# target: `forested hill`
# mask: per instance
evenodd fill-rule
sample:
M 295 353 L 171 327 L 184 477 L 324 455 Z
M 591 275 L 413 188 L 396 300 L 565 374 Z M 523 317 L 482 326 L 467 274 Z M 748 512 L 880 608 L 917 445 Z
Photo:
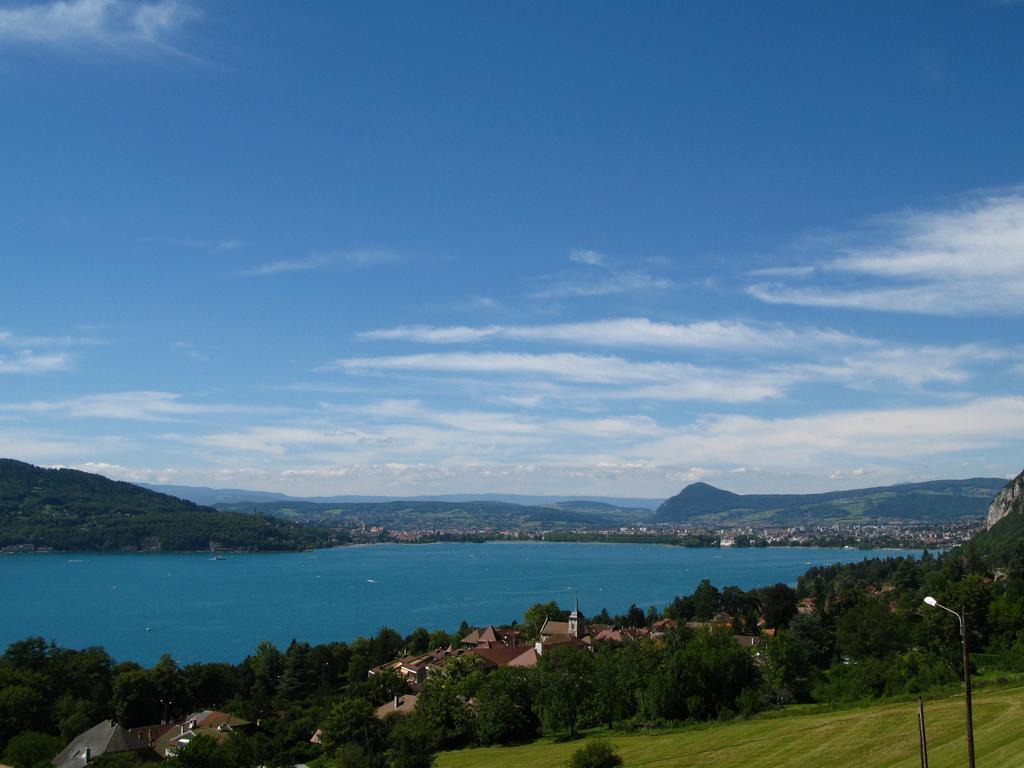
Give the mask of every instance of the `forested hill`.
M 993 499 L 1007 482 L 999 478 L 974 478 L 963 480 L 944 480 L 815 494 L 765 495 L 742 495 L 719 489 L 705 483 L 694 483 L 663 503 L 656 511 L 655 520 L 701 523 L 746 524 L 855 523 L 886 519 L 915 520 L 937 522 L 984 516 Z
M 530 506 L 489 501 L 474 501 L 456 502 L 403 500 L 378 503 L 317 503 L 300 501 L 218 504 L 218 509 L 271 514 L 285 519 L 310 522 L 331 527 L 381 526 L 399 530 L 421 530 L 476 531 L 480 529 L 565 528 L 597 528 L 649 521 L 651 513 L 648 509 L 626 508 L 586 501 L 557 503 L 549 506 Z
M 254 550 L 281 550 L 302 549 L 332 543 L 331 534 L 320 529 L 298 525 L 266 516 L 219 511 L 98 475 L 69 469 L 47 469 L 11 459 L 0 459 L 0 547 L 46 547 L 67 551 L 104 551 L 161 549 L 167 551 L 203 551 L 213 543 L 222 548 Z

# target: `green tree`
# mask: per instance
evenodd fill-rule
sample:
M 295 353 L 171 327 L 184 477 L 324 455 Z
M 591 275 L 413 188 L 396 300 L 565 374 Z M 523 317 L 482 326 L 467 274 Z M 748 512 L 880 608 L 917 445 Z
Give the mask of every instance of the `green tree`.
M 406 637 L 405 642 L 406 651 L 410 654 L 417 654 L 424 653 L 430 649 L 430 643 L 431 639 L 428 630 L 423 627 L 417 627 Z
M 425 719 L 414 714 L 397 716 L 389 719 L 393 721 L 388 737 L 387 761 L 389 768 L 432 768 L 435 762 L 435 739 L 429 724 Z
M 113 683 L 112 703 L 117 721 L 129 727 L 160 722 L 164 710 L 160 700 L 161 696 L 152 675 L 147 670 L 131 670 L 117 675 Z
M 758 590 L 761 610 L 768 626 L 778 629 L 788 626 L 790 619 L 797 614 L 796 601 L 796 591 L 784 583 L 778 583 L 769 587 Z
M 467 745 L 473 739 L 474 729 L 474 714 L 465 693 L 468 668 L 452 663 L 445 665 L 444 672 L 431 676 L 423 685 L 417 701 L 415 714 L 418 719 L 424 721 L 433 735 L 435 746 L 440 749 L 457 749 Z
M 702 579 L 695 590 L 691 598 L 694 610 L 694 616 L 697 620 L 704 621 L 709 620 L 722 609 L 722 599 L 719 590 L 707 579 Z
M 4 762 L 16 768 L 30 768 L 43 761 L 47 761 L 62 750 L 64 746 L 63 740 L 58 737 L 35 731 L 25 731 L 11 738 L 3 752 L 2 757 Z
M 281 701 L 286 702 L 296 701 L 306 698 L 315 691 L 319 684 L 320 678 L 319 670 L 315 666 L 315 661 L 308 643 L 299 643 L 293 640 L 285 655 L 282 674 L 278 689 L 278 695 Z
M 630 605 L 625 618 L 626 618 L 625 625 L 629 627 L 642 627 L 646 626 L 646 617 L 643 610 L 641 609 L 635 603 Z
M 357 744 L 369 753 L 376 753 L 380 747 L 381 731 L 380 722 L 376 716 L 375 708 L 369 701 L 359 698 L 346 698 L 333 705 L 322 727 L 322 742 L 325 749 L 330 755 L 341 746 L 348 743 Z
M 475 724 L 476 739 L 482 744 L 509 744 L 530 740 L 536 736 L 539 724 L 533 711 L 529 681 L 525 670 L 513 668 L 500 668 L 489 674 L 476 691 Z
M 908 644 L 908 635 L 906 623 L 899 615 L 892 611 L 885 600 L 875 598 L 867 600 L 845 612 L 837 621 L 836 636 L 836 644 L 841 652 L 852 659 L 859 660 L 871 657 L 880 658 L 905 649 Z
M 430 650 L 441 648 L 445 648 L 456 643 L 457 641 L 445 632 L 442 630 L 436 630 L 430 633 L 430 635 L 427 649 Z
M 592 739 L 588 741 L 581 747 L 574 752 L 567 763 L 568 768 L 616 768 L 624 762 L 611 743 L 603 740 Z
M 249 701 L 254 717 L 263 717 L 273 712 L 279 681 L 284 669 L 283 654 L 269 641 L 262 641 L 257 646 L 255 653 L 243 662 L 251 682 L 249 688 Z
M 809 701 L 816 670 L 808 657 L 803 645 L 797 641 L 788 630 L 782 630 L 774 637 L 769 639 L 764 648 L 764 659 L 763 674 L 765 682 L 769 688 L 776 703 L 781 704 Z
M 562 618 L 562 612 L 557 603 L 553 601 L 546 603 L 537 603 L 528 608 L 524 614 L 524 620 L 521 627 L 524 639 L 535 639 L 539 637 L 540 630 L 547 619 L 558 620 Z
M 735 642 L 728 631 L 696 632 L 683 640 L 680 646 L 670 655 L 657 674 L 651 677 L 643 702 L 646 713 L 651 717 L 669 720 L 704 720 L 714 718 L 727 711 L 736 711 L 739 695 L 746 689 L 758 685 L 759 678 L 750 653 Z
M 167 653 L 161 655 L 157 663 L 147 672 L 156 691 L 158 700 L 174 702 L 173 707 L 168 713 L 172 715 L 175 711 L 186 712 L 191 710 L 190 694 L 187 688 L 180 668 L 175 660 Z
M 792 639 L 801 646 L 808 660 L 813 664 L 821 668 L 826 668 L 830 665 L 834 652 L 834 635 L 820 613 L 800 614 L 790 620 L 789 629 Z
M 372 645 L 369 639 L 360 637 L 351 643 L 349 661 L 347 669 L 347 677 L 350 683 L 358 684 L 366 681 L 369 669 L 375 665 Z
M 558 645 L 544 651 L 534 671 L 535 701 L 541 721 L 548 732 L 558 732 L 568 730 L 570 737 L 575 737 L 580 724 L 585 704 L 591 694 L 594 683 L 593 675 L 594 659 L 590 651 L 571 645 Z

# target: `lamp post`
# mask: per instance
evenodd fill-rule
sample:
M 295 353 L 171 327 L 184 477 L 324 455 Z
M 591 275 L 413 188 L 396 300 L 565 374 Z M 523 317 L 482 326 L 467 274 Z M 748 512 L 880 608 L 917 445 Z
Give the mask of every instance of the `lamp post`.
M 163 716 L 162 723 L 166 724 L 167 720 L 168 710 L 168 706 L 174 702 L 171 700 L 160 699 L 160 702 L 163 706 Z
M 929 606 L 942 609 L 952 614 L 958 618 L 961 633 L 964 682 L 965 686 L 966 728 L 969 768 L 975 768 L 972 710 L 971 686 L 969 662 L 968 641 L 966 625 L 966 610 L 964 606 L 959 613 L 939 603 L 934 597 L 926 596 L 923 601 Z

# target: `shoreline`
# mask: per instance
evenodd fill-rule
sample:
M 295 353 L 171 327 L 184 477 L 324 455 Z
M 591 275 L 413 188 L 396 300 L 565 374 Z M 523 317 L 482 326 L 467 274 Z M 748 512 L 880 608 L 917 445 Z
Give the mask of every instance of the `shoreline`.
M 341 549 L 450 545 L 467 546 L 477 546 L 487 544 L 525 545 L 529 544 L 552 546 L 568 545 L 607 546 L 612 545 L 667 548 L 676 549 L 738 551 L 789 550 L 830 550 L 852 552 L 904 551 L 923 552 L 940 552 L 952 548 L 938 545 L 872 546 L 856 547 L 819 544 L 773 544 L 753 547 L 691 546 L 662 542 L 638 541 L 606 541 L 568 540 L 550 541 L 544 540 L 487 539 L 478 541 L 390 541 L 349 543 L 304 550 L 266 550 L 252 551 L 220 550 L 216 554 L 226 557 L 248 555 L 260 556 L 269 555 L 297 555 L 331 551 Z M 209 555 L 209 550 L 157 550 L 135 551 L 95 550 L 51 550 L 47 551 L 22 551 L 0 552 L 0 556 L 63 556 L 86 555 L 151 556 L 170 555 Z M 213 562 L 216 558 L 207 558 Z

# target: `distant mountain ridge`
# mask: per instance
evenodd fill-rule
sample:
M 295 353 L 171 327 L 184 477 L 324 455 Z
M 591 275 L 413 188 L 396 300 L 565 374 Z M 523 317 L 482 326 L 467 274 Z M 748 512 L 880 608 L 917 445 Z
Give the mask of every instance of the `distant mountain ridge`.
M 652 512 L 647 509 L 617 507 L 597 502 L 582 501 L 562 502 L 544 506 L 515 504 L 496 501 L 442 501 L 399 500 L 382 502 L 346 502 L 324 503 L 301 501 L 241 502 L 217 505 L 217 509 L 268 514 L 290 520 L 307 522 L 334 527 L 378 526 L 395 530 L 437 530 L 473 532 L 483 529 L 502 530 L 580 528 L 591 529 L 649 522 Z
M 972 478 L 961 480 L 942 480 L 813 494 L 736 494 L 701 482 L 690 485 L 658 507 L 653 518 L 657 522 L 688 522 L 698 524 L 746 525 L 751 524 L 790 525 L 804 523 L 851 523 L 893 519 L 943 522 L 985 516 L 993 498 L 1007 484 L 1004 478 Z
M 351 503 L 363 503 L 378 504 L 400 501 L 417 502 L 494 502 L 527 506 L 568 505 L 577 505 L 590 502 L 616 508 L 632 508 L 654 510 L 664 500 L 660 498 L 644 498 L 614 497 L 595 495 L 537 495 L 502 493 L 466 493 L 407 496 L 345 495 L 303 497 L 274 492 L 237 489 L 220 489 L 201 486 L 137 483 L 141 487 L 178 497 L 195 503 L 208 505 L 233 504 L 243 502 L 308 502 L 322 504 Z

